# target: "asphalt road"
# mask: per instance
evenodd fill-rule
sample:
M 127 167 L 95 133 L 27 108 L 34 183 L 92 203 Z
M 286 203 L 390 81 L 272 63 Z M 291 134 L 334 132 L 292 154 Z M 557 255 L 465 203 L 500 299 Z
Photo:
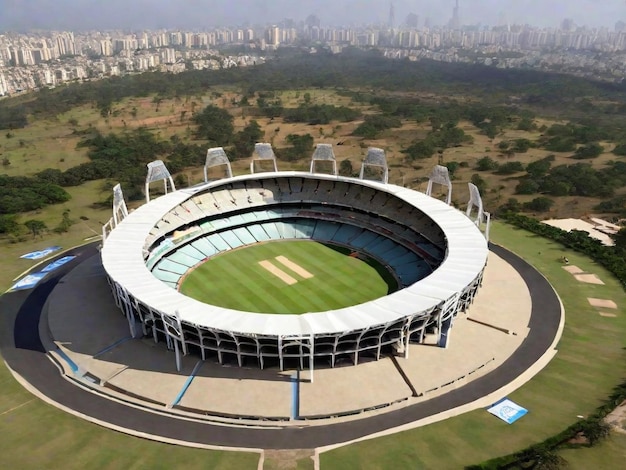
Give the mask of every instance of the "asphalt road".
M 62 377 L 57 369 L 47 357 L 40 336 L 39 324 L 42 310 L 49 295 L 65 274 L 91 256 L 99 256 L 95 245 L 87 245 L 62 255 L 75 254 L 77 258 L 51 274 L 33 290 L 8 293 L 0 296 L 0 347 L 3 356 L 10 367 L 41 392 L 52 400 L 85 415 L 135 432 L 144 433 L 195 443 L 234 447 L 273 449 L 292 449 L 313 448 L 354 439 L 421 419 L 474 401 L 508 384 L 530 367 L 548 350 L 558 330 L 561 309 L 558 297 L 544 277 L 522 259 L 501 247 L 491 245 L 490 249 L 514 267 L 527 284 L 532 298 L 532 310 L 529 324 L 530 332 L 516 352 L 499 367 L 486 375 L 459 388 L 424 402 L 386 413 L 341 423 L 326 425 L 266 429 L 224 426 L 215 423 L 189 421 L 127 406 L 81 389 Z

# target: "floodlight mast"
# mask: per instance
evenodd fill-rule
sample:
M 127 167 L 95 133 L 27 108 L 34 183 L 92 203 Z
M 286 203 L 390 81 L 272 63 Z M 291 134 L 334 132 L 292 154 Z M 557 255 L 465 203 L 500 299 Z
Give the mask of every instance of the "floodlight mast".
M 384 150 L 379 148 L 373 147 L 369 147 L 366 156 L 362 163 L 359 178 L 363 180 L 365 177 L 365 173 L 366 167 L 374 167 L 382 169 L 382 175 L 381 180 L 384 184 L 388 184 L 389 172 L 386 157 Z
M 273 171 L 278 172 L 277 164 L 277 160 L 274 152 L 270 143 L 256 143 L 254 153 L 250 165 L 250 173 L 253 174 L 255 173 L 255 162 L 271 161 L 273 165 Z
M 438 184 L 447 187 L 447 193 L 446 202 L 449 206 L 451 203 L 452 189 L 452 185 L 449 174 L 448 168 L 444 166 L 440 165 L 436 165 L 431 172 L 429 176 L 428 184 L 426 192 L 426 195 L 432 196 L 433 184 Z
M 207 154 L 204 169 L 204 182 L 207 183 L 208 181 L 208 171 L 209 169 L 217 166 L 226 165 L 226 172 L 228 178 L 232 178 L 232 169 L 227 155 L 222 147 L 215 147 L 207 150 Z
M 313 153 L 310 164 L 310 173 L 316 173 L 316 161 L 330 161 L 332 164 L 332 175 L 337 176 L 338 173 L 336 160 L 333 149 L 332 144 L 321 143 L 316 145 L 316 148 Z
M 156 160 L 147 164 L 148 172 L 146 178 L 145 186 L 146 202 L 150 202 L 149 185 L 153 182 L 162 180 L 164 183 L 164 190 L 167 195 L 168 191 L 168 180 L 172 192 L 176 191 L 173 179 L 169 171 L 162 160 Z

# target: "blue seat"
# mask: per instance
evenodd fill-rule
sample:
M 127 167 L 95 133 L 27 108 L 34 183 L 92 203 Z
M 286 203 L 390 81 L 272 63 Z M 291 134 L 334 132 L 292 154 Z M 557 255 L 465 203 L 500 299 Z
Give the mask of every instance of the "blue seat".
M 267 233 L 271 240 L 278 240 L 282 237 L 279 231 L 274 222 L 267 222 L 263 224 L 262 225 L 262 226 L 266 233 Z
M 333 237 L 332 240 L 342 244 L 350 244 L 351 240 L 359 235 L 363 230 L 362 228 L 351 225 L 346 224 L 342 224 Z
M 277 221 L 276 225 L 280 234 L 282 239 L 292 239 L 296 238 L 295 228 L 293 224 L 290 222 Z
M 219 252 L 230 250 L 230 248 L 231 248 L 221 236 L 221 234 L 217 233 L 209 236 L 207 239 Z
M 191 267 L 198 263 L 199 260 L 184 253 L 179 250 L 167 256 L 168 259 L 175 262 L 187 267 Z
M 160 280 L 166 282 L 173 283 L 175 287 L 180 279 L 181 275 L 168 271 L 161 270 L 157 266 L 152 272 L 155 277 Z
M 244 245 L 244 244 L 231 229 L 227 231 L 221 232 L 220 234 L 223 240 L 227 243 L 230 248 L 236 248 L 241 246 Z
M 351 241 L 351 245 L 356 248 L 362 248 L 375 240 L 378 236 L 378 235 L 370 231 L 365 230 L 358 235 Z
M 204 254 L 206 258 L 211 257 L 219 251 L 205 238 L 200 238 L 191 243 L 196 249 Z
M 245 245 L 253 244 L 257 242 L 257 241 L 247 228 L 248 227 L 241 227 L 237 228 L 232 230 L 232 231 L 239 239 Z
M 341 225 L 337 223 L 333 222 L 318 220 L 313 234 L 312 238 L 316 240 L 327 241 L 331 241 Z
M 258 242 L 266 241 L 270 240 L 270 236 L 266 233 L 261 224 L 254 224 L 256 225 L 251 225 L 247 227 L 250 233 L 255 239 Z
M 163 259 L 156 265 L 155 269 L 157 269 L 160 271 L 165 271 L 174 273 L 180 275 L 178 276 L 185 274 L 189 268 L 178 263 L 172 261 L 167 258 Z
M 202 252 L 195 248 L 192 244 L 189 244 L 179 248 L 178 252 L 183 253 L 188 256 L 197 260 L 200 261 L 204 260 L 206 257 L 203 252 Z
M 386 261 L 386 253 L 394 249 L 398 245 L 390 239 L 384 239 L 383 241 L 375 245 L 371 248 L 370 253 L 379 258 Z

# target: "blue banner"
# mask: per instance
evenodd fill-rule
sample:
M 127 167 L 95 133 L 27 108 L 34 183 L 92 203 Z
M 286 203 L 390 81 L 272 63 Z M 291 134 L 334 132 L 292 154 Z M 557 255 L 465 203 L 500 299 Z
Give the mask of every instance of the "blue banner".
M 45 257 L 52 253 L 61 249 L 61 247 L 59 246 L 51 246 L 53 247 L 48 247 L 43 249 L 43 250 L 31 252 L 20 256 L 20 258 L 27 259 L 40 259 Z
M 512 424 L 523 416 L 528 413 L 528 410 L 520 406 L 508 399 L 505 398 L 494 404 L 491 408 L 490 407 L 487 411 L 502 420 L 509 424 Z
M 53 271 L 57 269 L 75 258 L 77 257 L 75 256 L 65 256 L 51 263 L 44 267 L 41 271 L 43 273 L 48 273 Z
M 10 290 L 20 290 L 29 289 L 34 287 L 45 277 L 47 273 L 41 272 L 30 274 L 21 279 L 12 286 Z

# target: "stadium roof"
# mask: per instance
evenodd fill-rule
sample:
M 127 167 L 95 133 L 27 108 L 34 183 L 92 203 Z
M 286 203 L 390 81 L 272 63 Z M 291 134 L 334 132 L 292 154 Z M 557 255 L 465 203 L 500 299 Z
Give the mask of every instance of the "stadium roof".
M 472 284 L 486 264 L 488 249 L 487 243 L 481 232 L 465 214 L 441 201 L 434 199 L 416 191 L 394 185 L 328 175 L 293 172 L 280 172 L 239 176 L 173 192 L 151 201 L 132 212 L 110 233 L 102 249 L 102 259 L 105 269 L 111 278 L 126 289 L 133 297 L 159 311 L 171 315 L 178 312 L 182 321 L 215 329 L 248 335 L 271 336 L 298 336 L 334 334 L 385 324 L 431 310 Z M 142 252 L 147 236 L 157 222 L 172 209 L 199 192 L 231 182 L 285 177 L 296 177 L 343 181 L 390 193 L 423 211 L 444 231 L 447 241 L 447 252 L 445 260 L 434 272 L 411 286 L 366 303 L 335 310 L 294 315 L 253 313 L 228 309 L 203 303 L 182 294 L 166 285 L 155 277 L 146 266 Z

